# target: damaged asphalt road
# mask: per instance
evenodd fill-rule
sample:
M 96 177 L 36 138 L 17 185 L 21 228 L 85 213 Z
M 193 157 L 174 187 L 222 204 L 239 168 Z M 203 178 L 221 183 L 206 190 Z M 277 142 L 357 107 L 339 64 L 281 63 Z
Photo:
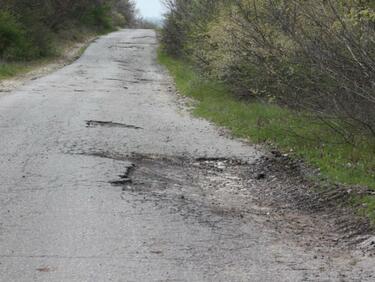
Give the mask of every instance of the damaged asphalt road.
M 370 252 L 364 252 L 360 244 L 356 247 L 338 243 L 346 239 L 337 232 L 334 222 L 321 213 L 315 217 L 292 208 L 274 195 L 290 186 L 290 181 L 276 174 L 271 177 L 267 171 L 257 171 L 259 160 L 264 154 L 256 148 L 222 134 L 208 122 L 194 118 L 180 105 L 171 81 L 165 70 L 156 63 L 156 34 L 149 30 L 124 30 L 100 38 L 90 46 L 81 58 L 72 64 L 45 77 L 32 81 L 0 98 L 0 215 L 0 281 L 269 281 L 374 281 L 375 262 Z M 371 238 L 365 237 L 360 242 L 372 244 Z

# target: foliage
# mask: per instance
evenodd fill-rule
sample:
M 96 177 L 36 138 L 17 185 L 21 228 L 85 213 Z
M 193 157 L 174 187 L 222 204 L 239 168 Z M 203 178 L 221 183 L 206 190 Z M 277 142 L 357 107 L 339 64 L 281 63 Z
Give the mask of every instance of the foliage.
M 221 0 L 217 1 L 201 0 L 192 1 L 174 0 L 167 0 L 169 10 L 162 36 L 163 45 L 168 54 L 185 58 L 193 62 L 206 76 L 226 82 L 237 95 L 243 98 L 276 103 L 294 110 L 307 113 L 314 122 L 319 122 L 341 136 L 344 143 L 354 147 L 359 146 L 366 140 L 372 140 L 375 136 L 375 9 L 373 0 L 319 0 L 315 1 L 293 0 Z M 370 144 L 370 154 L 374 154 L 375 144 Z
M 56 38 L 59 38 L 61 34 L 67 34 L 66 29 L 72 30 L 85 28 L 98 32 L 103 32 L 111 30 L 118 26 L 132 26 L 136 20 L 135 6 L 132 0 L 25 0 L 0 0 L 0 59 L 11 60 L 21 60 L 45 57 L 54 53 L 54 48 L 53 44 Z
M 26 71 L 28 70 L 28 68 L 22 65 L 19 65 L 14 63 L 12 64 L 0 64 L 0 80 L 3 79 L 7 78 Z
M 139 18 L 137 22 L 137 28 L 143 29 L 147 29 L 160 30 L 160 24 L 158 22 L 150 20 L 149 19 Z
M 27 52 L 28 44 L 25 31 L 21 25 L 19 24 L 17 20 L 13 15 L 6 11 L 0 11 L 0 56 L 4 58 L 11 58 L 14 56 L 18 56 L 23 57 Z
M 105 5 L 95 5 L 97 6 L 93 6 L 85 12 L 81 20 L 85 25 L 90 26 L 105 30 L 109 30 L 112 28 L 112 24 L 110 14 L 111 9 L 109 6 Z

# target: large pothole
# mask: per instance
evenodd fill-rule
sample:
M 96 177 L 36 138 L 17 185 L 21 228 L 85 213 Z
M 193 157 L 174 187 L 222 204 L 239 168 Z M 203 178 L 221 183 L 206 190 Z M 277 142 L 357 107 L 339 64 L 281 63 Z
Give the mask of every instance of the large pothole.
M 321 192 L 311 183 L 303 177 L 302 164 L 296 163 L 281 156 L 263 158 L 254 163 L 247 163 L 235 158 L 209 158 L 205 157 L 197 158 L 134 154 L 126 155 L 113 154 L 104 152 L 97 152 L 89 155 L 123 161 L 132 165 L 125 167 L 123 173 L 111 180 L 110 184 L 122 187 L 123 199 L 127 198 L 127 193 L 138 195 L 144 201 L 151 201 L 167 207 L 173 207 L 184 215 L 208 213 L 223 216 L 227 219 L 235 217 L 242 220 L 259 221 L 286 236 L 307 247 L 321 250 L 325 248 L 361 248 L 367 254 L 375 252 L 375 246 L 371 243 L 362 248 L 371 236 L 372 230 L 367 222 L 355 216 L 351 210 L 345 207 L 340 207 L 332 201 L 346 200 L 346 194 L 342 195 L 338 192 Z

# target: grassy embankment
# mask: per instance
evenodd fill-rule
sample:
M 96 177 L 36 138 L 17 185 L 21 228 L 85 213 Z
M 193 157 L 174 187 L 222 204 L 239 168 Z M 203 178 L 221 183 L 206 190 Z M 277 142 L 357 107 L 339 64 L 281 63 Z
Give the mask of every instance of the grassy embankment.
M 245 138 L 256 143 L 268 143 L 284 152 L 288 152 L 292 156 L 303 159 L 312 166 L 320 169 L 322 178 L 318 180 L 351 185 L 358 185 L 368 187 L 375 191 L 375 163 L 374 140 L 363 141 L 355 147 L 343 142 L 342 138 L 321 124 L 274 105 L 240 101 L 230 94 L 230 90 L 221 83 L 202 79 L 194 69 L 186 62 L 174 59 L 165 54 L 162 50 L 159 50 L 158 58 L 160 63 L 166 66 L 175 80 L 178 91 L 182 94 L 194 98 L 197 102 L 194 114 L 214 122 L 219 125 L 230 129 L 235 136 Z M 353 197 L 353 202 L 360 213 L 370 218 L 375 225 L 375 196 Z

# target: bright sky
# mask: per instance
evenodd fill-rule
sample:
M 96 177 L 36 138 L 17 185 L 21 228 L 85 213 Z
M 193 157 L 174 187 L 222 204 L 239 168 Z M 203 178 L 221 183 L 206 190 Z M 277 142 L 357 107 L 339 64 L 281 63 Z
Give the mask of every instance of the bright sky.
M 142 17 L 147 18 L 161 18 L 164 12 L 164 7 L 161 1 L 163 0 L 135 0 L 137 7 L 140 12 Z

